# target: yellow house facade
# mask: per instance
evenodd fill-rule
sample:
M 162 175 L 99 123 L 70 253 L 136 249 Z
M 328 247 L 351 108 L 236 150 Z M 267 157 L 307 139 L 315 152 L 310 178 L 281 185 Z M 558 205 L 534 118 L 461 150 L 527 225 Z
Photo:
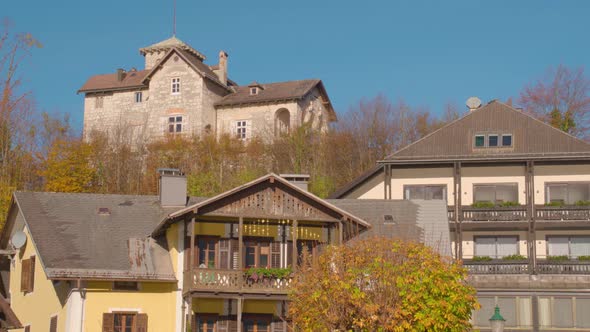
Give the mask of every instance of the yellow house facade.
M 3 293 L 20 322 L 12 325 L 11 331 L 91 332 L 230 331 L 280 332 L 289 330 L 288 295 L 291 278 L 304 251 L 316 256 L 328 245 L 340 244 L 356 236 L 366 236 L 374 226 L 377 232 L 395 234 L 398 223 L 408 230 L 407 223 L 418 224 L 420 217 L 438 215 L 440 229 L 426 229 L 433 224 L 433 220 L 422 220 L 424 227 L 416 236 L 422 239 L 439 238 L 447 223 L 444 204 L 413 203 L 408 201 L 322 200 L 281 176 L 270 174 L 212 198 L 186 197 L 186 179 L 177 170 L 162 170 L 159 196 L 149 196 L 15 192 L 0 244 L 7 258 L 9 278 L 3 281 Z M 445 244 L 450 255 L 450 241 Z

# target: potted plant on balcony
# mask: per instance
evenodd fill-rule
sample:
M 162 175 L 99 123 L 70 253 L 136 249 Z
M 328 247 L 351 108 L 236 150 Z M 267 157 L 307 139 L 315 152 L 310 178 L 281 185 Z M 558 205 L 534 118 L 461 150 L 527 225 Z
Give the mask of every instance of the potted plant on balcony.
M 514 255 L 510 255 L 502 257 L 502 260 L 509 261 L 523 261 L 527 259 L 528 258 L 524 256 L 519 254 L 512 254 Z
M 291 276 L 292 272 L 291 268 L 250 268 L 245 271 L 245 274 L 249 283 L 262 283 L 269 282 L 272 280 L 283 279 L 287 278 Z
M 581 206 L 586 207 L 590 206 L 590 200 L 578 200 L 580 201 L 576 201 L 575 204 L 577 206 Z
M 566 255 L 558 255 L 554 256 L 547 256 L 547 260 L 551 262 L 561 262 L 568 261 L 571 259 Z
M 488 262 L 494 260 L 491 257 L 487 256 L 473 256 L 472 261 L 475 262 Z

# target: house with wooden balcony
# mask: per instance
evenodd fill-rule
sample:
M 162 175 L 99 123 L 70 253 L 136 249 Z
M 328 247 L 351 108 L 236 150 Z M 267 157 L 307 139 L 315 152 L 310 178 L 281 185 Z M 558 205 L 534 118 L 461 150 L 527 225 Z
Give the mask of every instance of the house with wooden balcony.
M 452 255 L 446 205 L 441 201 L 322 199 L 306 191 L 306 176 L 270 174 L 211 198 L 186 197 L 187 180 L 178 170 L 162 169 L 160 176 L 160 194 L 156 196 L 18 192 L 14 194 L 6 225 L 0 238 L 0 245 L 6 254 L 9 277 L 2 280 L 3 290 L 19 323 L 17 331 L 158 332 L 162 331 L 249 332 L 279 332 L 288 330 L 288 295 L 292 278 L 304 252 L 317 257 L 326 246 L 341 244 L 353 238 L 370 236 L 375 233 L 423 242 L 436 248 L 445 256 Z
M 463 117 L 388 156 L 372 169 L 345 187 L 333 194 L 331 198 L 404 200 L 441 200 L 447 204 L 449 224 L 455 257 L 462 260 L 471 273 L 470 280 L 477 288 L 482 309 L 473 315 L 474 325 L 483 330 L 487 327 L 495 305 L 499 305 L 510 329 L 530 331 L 554 331 L 559 330 L 590 331 L 590 203 L 590 144 L 550 126 L 517 109 L 497 101 L 492 101 L 486 105 L 473 109 Z

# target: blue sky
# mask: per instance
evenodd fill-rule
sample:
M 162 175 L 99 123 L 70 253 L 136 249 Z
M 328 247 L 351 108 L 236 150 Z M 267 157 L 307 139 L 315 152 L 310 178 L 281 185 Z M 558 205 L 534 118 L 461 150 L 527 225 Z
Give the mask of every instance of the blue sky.
M 469 96 L 475 95 L 486 101 L 516 96 L 526 83 L 543 75 L 548 67 L 563 64 L 574 67 L 590 64 L 590 1 L 348 1 L 306 0 L 292 1 L 270 0 L 248 1 L 177 0 L 177 36 L 207 56 L 207 63 L 216 63 L 219 50 L 228 51 L 229 77 L 241 84 L 312 78 L 323 79 L 337 112 L 343 113 L 362 98 L 382 93 L 394 101 L 401 98 L 412 105 L 426 107 L 439 114 L 447 102 L 453 102 L 462 107 Z M 144 62 L 137 49 L 172 36 L 172 0 L 70 0 L 36 1 L 9 1 L 3 4 L 0 17 L 10 17 L 16 30 L 30 32 L 45 45 L 34 53 L 22 71 L 26 87 L 34 92 L 40 110 L 70 114 L 77 129 L 81 127 L 83 112 L 83 97 L 75 93 L 90 75 L 113 72 L 118 68 L 142 67 Z

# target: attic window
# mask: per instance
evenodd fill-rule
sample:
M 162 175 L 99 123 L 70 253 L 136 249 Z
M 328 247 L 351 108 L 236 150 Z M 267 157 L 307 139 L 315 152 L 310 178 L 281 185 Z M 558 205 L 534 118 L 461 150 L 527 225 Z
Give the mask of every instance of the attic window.
M 258 93 L 258 87 L 251 87 L 250 90 L 250 95 L 257 95 Z
M 392 215 L 385 215 L 383 216 L 384 220 L 384 224 L 395 224 L 395 222 Z
M 512 134 L 507 134 L 505 133 L 501 134 L 493 133 L 488 134 L 476 134 L 474 137 L 474 148 L 505 148 L 512 147 L 513 142 L 512 141 Z
M 102 207 L 98 209 L 98 215 L 105 216 L 107 216 L 111 214 L 110 209 L 105 207 Z

